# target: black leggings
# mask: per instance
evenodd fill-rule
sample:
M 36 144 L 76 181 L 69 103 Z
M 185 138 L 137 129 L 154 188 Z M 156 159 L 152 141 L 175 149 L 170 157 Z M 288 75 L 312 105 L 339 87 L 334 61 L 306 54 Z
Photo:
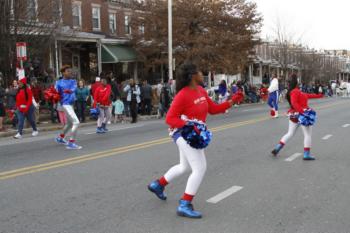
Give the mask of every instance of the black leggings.
M 137 120 L 138 105 L 136 101 L 137 100 L 132 100 L 130 103 L 130 109 L 132 120 L 132 122 L 136 122 Z

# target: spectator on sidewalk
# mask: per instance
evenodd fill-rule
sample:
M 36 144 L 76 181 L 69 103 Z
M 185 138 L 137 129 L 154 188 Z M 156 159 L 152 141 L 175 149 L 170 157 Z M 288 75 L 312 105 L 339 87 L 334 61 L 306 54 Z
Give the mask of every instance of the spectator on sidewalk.
M 31 125 L 32 129 L 33 129 L 32 136 L 34 137 L 38 135 L 34 114 L 35 108 L 33 105 L 33 95 L 31 89 L 27 86 L 27 82 L 26 78 L 22 78 L 19 82 L 19 90 L 16 97 L 16 105 L 18 112 L 18 119 L 19 117 L 18 131 L 16 135 L 13 137 L 16 139 L 21 139 L 23 134 L 24 121 L 27 119 Z
M 116 78 L 113 77 L 113 73 L 111 72 L 110 71 L 110 76 L 112 77 L 111 81 L 112 95 L 111 100 L 112 98 L 112 102 L 116 101 L 117 97 L 120 97 L 119 86 Z M 111 109 L 112 115 L 114 118 L 115 116 L 115 108 L 112 104 L 112 111 Z
M 89 90 L 85 85 L 85 84 L 84 80 L 80 80 L 78 84 L 78 88 L 76 90 L 76 103 L 77 115 L 80 121 L 84 123 L 85 121 L 85 111 L 87 106 L 87 102 L 89 98 L 90 94 L 89 95 Z
M 238 86 L 236 85 L 236 81 L 234 81 L 231 86 L 231 95 L 233 95 L 237 93 L 238 91 Z
M 89 94 L 91 94 L 92 98 L 94 98 L 94 94 L 97 88 L 101 86 L 101 79 L 100 77 L 96 77 L 95 81 L 91 86 L 91 91 L 90 89 L 91 93 Z
M 171 94 L 170 87 L 165 83 L 164 83 L 161 88 L 160 95 L 160 101 L 159 105 L 160 117 L 162 117 L 167 113 L 171 103 Z
M 4 119 L 6 115 L 5 106 L 4 107 L 5 101 L 5 95 L 6 93 L 4 87 L 3 89 L 2 79 L 0 79 L 0 132 L 3 131 L 5 131 L 5 129 L 3 125 Z
M 37 124 L 40 124 L 40 106 L 42 99 L 42 90 L 38 83 L 36 78 L 33 78 L 31 82 L 31 86 L 30 87 L 33 94 L 33 104 L 35 108 L 35 120 Z
M 121 88 L 120 94 L 121 96 L 121 100 L 123 101 L 124 107 L 124 112 L 126 116 L 126 117 L 130 117 L 130 109 L 129 102 L 127 100 L 127 96 L 128 96 L 127 92 L 124 91 L 124 90 L 127 86 L 128 85 L 126 81 L 122 83 Z
M 137 85 L 133 79 L 132 78 L 129 82 L 129 84 L 124 88 L 124 92 L 128 93 L 127 94 L 127 101 L 130 107 L 130 110 L 132 119 L 131 123 L 136 123 L 137 121 L 138 105 L 139 105 L 141 101 L 140 94 L 141 96 L 141 91 L 139 86 Z
M 147 80 L 145 80 L 144 79 L 143 84 L 141 91 L 142 95 L 143 109 L 143 114 L 150 115 L 151 115 L 152 107 L 152 86 L 148 84 Z
M 111 103 L 111 97 L 112 93 L 110 84 L 107 84 L 107 80 L 102 78 L 101 82 L 101 86 L 98 87 L 95 92 L 94 98 L 94 102 L 93 107 L 95 108 L 99 108 L 100 112 L 97 123 L 97 129 L 96 133 L 101 134 L 101 133 L 105 133 L 109 130 L 107 128 L 107 124 L 111 119 L 111 113 L 110 109 Z
M 18 90 L 18 84 L 17 80 L 13 80 L 12 85 L 10 85 L 10 87 L 6 89 L 6 107 L 9 114 L 11 120 L 12 128 L 16 129 L 18 121 L 18 118 L 16 108 L 16 97 Z
M 123 100 L 122 102 L 119 95 L 113 103 L 114 115 L 114 123 L 121 122 L 123 123 L 124 121 L 123 112 L 124 114 L 124 105 Z
M 227 93 L 228 92 L 227 88 L 227 84 L 225 80 L 224 81 L 223 79 L 219 85 L 218 93 L 219 95 L 219 103 L 221 103 L 225 102 L 228 96 Z

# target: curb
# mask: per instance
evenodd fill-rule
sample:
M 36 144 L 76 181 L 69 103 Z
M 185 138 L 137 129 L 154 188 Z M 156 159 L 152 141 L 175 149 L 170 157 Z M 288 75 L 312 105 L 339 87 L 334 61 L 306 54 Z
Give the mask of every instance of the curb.
M 62 127 L 58 122 L 57 125 L 48 126 L 46 127 L 42 127 L 38 126 L 38 131 L 41 132 L 47 132 L 61 130 L 62 128 Z M 17 131 L 12 129 L 8 130 L 10 131 L 2 132 L 0 132 L 0 138 L 7 137 L 11 137 L 15 135 Z M 147 121 L 152 120 L 159 119 L 157 115 L 153 115 L 149 116 L 139 116 L 138 119 L 140 121 Z M 96 121 L 90 121 L 92 122 L 82 123 L 78 126 L 81 128 L 82 128 L 95 125 L 96 123 Z M 23 130 L 23 134 L 29 134 L 33 131 L 32 130 L 31 128 L 26 128 L 24 129 Z

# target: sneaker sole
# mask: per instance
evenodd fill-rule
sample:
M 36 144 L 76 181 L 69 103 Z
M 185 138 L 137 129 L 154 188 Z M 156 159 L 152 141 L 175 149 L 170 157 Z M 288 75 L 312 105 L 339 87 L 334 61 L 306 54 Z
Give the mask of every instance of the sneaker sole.
M 203 216 L 193 217 L 195 216 L 190 216 L 184 213 L 177 211 L 177 215 L 181 217 L 184 217 L 194 219 L 201 219 L 202 217 Z
M 66 149 L 71 150 L 78 150 L 82 149 L 82 147 L 76 148 L 72 148 L 66 147 Z
M 304 161 L 315 161 L 317 159 L 313 158 L 303 158 Z
M 163 201 L 166 201 L 167 199 L 167 197 L 163 198 L 165 199 L 159 197 L 153 189 L 152 190 L 150 186 L 147 186 L 148 190 L 154 194 L 154 196 L 155 194 L 157 198 Z
M 272 151 L 271 154 L 276 157 L 278 154 L 278 152 Z

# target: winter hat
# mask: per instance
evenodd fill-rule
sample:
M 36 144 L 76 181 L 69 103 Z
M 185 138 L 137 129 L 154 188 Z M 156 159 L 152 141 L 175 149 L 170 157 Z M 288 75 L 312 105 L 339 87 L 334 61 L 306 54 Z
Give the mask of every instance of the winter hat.
M 102 81 L 101 80 L 101 78 L 100 77 L 96 77 L 95 81 L 98 82 Z

